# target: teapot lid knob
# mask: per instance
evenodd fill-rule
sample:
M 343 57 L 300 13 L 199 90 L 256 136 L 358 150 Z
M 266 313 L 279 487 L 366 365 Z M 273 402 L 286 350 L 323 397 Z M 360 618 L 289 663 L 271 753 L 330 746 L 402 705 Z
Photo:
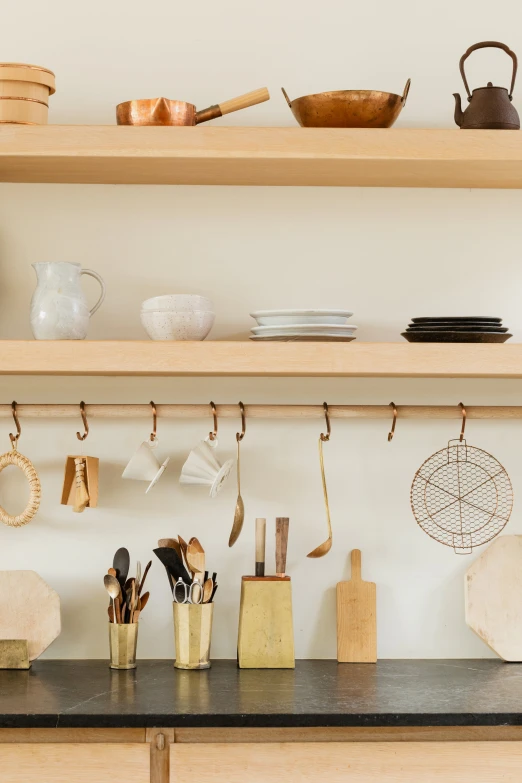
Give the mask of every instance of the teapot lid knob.
M 488 82 L 487 85 L 488 88 L 493 87 L 493 86 L 492 82 Z

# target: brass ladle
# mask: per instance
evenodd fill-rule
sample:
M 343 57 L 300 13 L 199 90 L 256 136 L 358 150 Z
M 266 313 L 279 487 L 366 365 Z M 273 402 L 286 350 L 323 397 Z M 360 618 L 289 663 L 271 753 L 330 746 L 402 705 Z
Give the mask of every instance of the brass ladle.
M 327 429 L 327 434 L 321 433 L 319 440 L 319 452 L 321 473 L 324 497 L 328 530 L 328 539 L 310 552 L 306 557 L 315 558 L 319 558 L 325 555 L 330 551 L 332 544 L 332 529 L 327 489 L 324 466 L 323 449 L 323 443 L 330 440 L 331 430 L 327 403 L 324 401 L 323 406 L 325 414 Z
M 234 520 L 232 529 L 229 540 L 229 547 L 232 547 L 238 539 L 242 529 L 244 521 L 244 504 L 241 496 L 240 483 L 240 444 L 244 437 L 246 429 L 245 414 L 243 402 L 239 402 L 239 405 L 241 413 L 242 429 L 241 433 L 236 433 L 237 449 L 237 474 L 238 494 L 234 516 Z

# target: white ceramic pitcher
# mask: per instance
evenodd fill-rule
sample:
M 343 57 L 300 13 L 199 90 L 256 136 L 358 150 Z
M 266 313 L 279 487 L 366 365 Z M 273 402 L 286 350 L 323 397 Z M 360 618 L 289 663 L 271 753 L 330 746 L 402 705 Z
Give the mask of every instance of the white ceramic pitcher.
M 68 262 L 33 263 L 37 278 L 37 285 L 31 301 L 30 321 L 34 337 L 39 340 L 78 340 L 86 338 L 90 318 L 102 304 L 105 296 L 105 285 L 103 279 L 91 269 L 82 269 L 80 264 Z M 89 310 L 86 299 L 80 284 L 80 275 L 88 275 L 95 278 L 101 286 L 101 295 L 93 308 Z

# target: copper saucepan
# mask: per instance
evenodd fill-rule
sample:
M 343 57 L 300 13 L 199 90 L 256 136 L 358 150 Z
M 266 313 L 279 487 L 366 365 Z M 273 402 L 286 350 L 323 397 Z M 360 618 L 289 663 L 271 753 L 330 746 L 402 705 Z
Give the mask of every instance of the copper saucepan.
M 402 95 L 370 90 L 356 90 L 334 91 L 308 95 L 290 101 L 286 91 L 281 88 L 286 100 L 294 116 L 300 125 L 304 127 L 343 128 L 387 128 L 391 127 L 399 115 L 406 102 L 410 86 L 411 80 L 408 78 Z
M 132 100 L 120 104 L 116 106 L 117 125 L 158 126 L 193 126 L 235 111 L 240 110 L 264 102 L 270 98 L 269 92 L 265 87 L 210 107 L 200 111 L 191 103 L 163 98 Z

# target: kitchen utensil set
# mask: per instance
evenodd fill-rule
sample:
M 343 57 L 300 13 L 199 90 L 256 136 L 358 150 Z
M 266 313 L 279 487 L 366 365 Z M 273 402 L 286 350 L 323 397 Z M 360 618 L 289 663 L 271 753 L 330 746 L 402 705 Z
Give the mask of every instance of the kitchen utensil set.
M 174 603 L 184 604 L 188 603 L 193 604 L 212 603 L 217 589 L 217 574 L 213 573 L 211 578 L 206 570 L 206 557 L 203 547 L 196 537 L 191 538 L 188 544 L 180 537 L 176 539 L 172 538 L 159 539 L 157 548 L 153 550 L 156 555 L 165 567 Z
M 355 332 L 358 327 L 354 325 L 345 323 L 354 313 L 346 310 L 269 310 L 252 312 L 251 316 L 257 321 L 258 326 L 252 328 L 250 340 L 258 341 L 351 341 L 355 339 Z
M 439 317 L 431 317 L 413 318 L 406 331 L 401 335 L 411 342 L 494 343 L 503 343 L 512 337 L 507 328 L 502 326 L 502 319 L 495 317 L 473 316 L 460 316 L 456 317 L 443 316 Z
M 130 566 L 130 558 L 128 550 L 122 547 L 115 553 L 112 566 L 104 577 L 104 585 L 111 599 L 111 605 L 108 609 L 109 621 L 114 624 L 134 624 L 138 622 L 141 611 L 145 608 L 149 598 L 149 593 L 142 594 L 144 584 L 153 561 L 149 561 L 142 576 L 140 561 L 137 562 L 136 577 L 127 578 Z

